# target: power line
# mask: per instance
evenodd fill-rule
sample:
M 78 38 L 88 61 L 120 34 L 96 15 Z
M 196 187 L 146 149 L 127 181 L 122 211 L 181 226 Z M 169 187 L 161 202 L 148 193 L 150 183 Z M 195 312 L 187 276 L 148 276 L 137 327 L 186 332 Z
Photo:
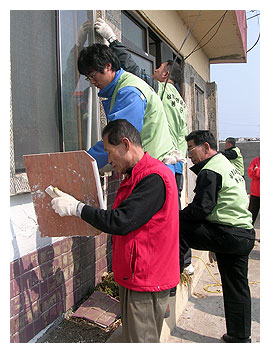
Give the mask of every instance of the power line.
M 201 49 L 206 45 L 212 40 L 219 30 L 224 20 L 225 16 L 228 11 L 227 9 L 224 13 L 218 20 L 206 33 L 201 39 L 199 42 L 190 53 L 183 59 L 185 60 L 190 56 L 196 51 Z M 220 23 L 217 29 L 213 35 L 212 35 L 208 41 L 198 48 L 197 48 L 202 41 L 207 35 L 219 22 L 221 22 Z
M 260 16 L 260 13 L 257 14 L 246 19 L 249 20 L 255 17 Z
M 191 33 L 200 15 L 202 10 L 200 10 L 191 28 L 190 27 L 178 51 L 176 56 L 175 57 L 170 70 L 166 80 L 164 86 L 161 96 L 161 101 L 163 98 L 163 97 L 165 90 L 166 86 L 171 75 L 172 70 L 177 58 L 177 55 L 181 53 L 180 52 L 184 44 Z
M 260 32 L 259 35 L 254 45 L 249 49 L 248 49 L 246 53 L 247 53 L 253 49 L 258 43 L 260 38 Z

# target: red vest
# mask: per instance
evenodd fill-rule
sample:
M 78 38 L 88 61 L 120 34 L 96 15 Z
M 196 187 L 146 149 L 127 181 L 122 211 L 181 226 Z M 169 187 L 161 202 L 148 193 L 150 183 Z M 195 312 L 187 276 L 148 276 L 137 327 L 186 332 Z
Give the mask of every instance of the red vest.
M 113 235 L 113 252 L 112 265 L 115 281 L 122 286 L 137 291 L 150 291 L 157 292 L 175 287 L 180 282 L 179 249 L 179 216 L 178 195 L 175 177 L 169 168 L 159 161 L 153 158 L 146 152 L 141 160 L 134 167 L 131 176 L 126 176 L 122 182 L 116 196 L 113 208 L 116 209 L 125 198 L 126 200 L 140 180 L 150 174 L 154 173 L 160 175 L 165 183 L 166 191 L 166 199 L 163 206 L 146 224 L 134 231 L 126 235 Z
M 255 157 L 251 162 L 248 169 L 248 174 L 251 179 L 250 192 L 251 195 L 255 196 L 260 197 L 260 157 Z M 255 166 L 257 166 L 257 167 L 254 171 Z

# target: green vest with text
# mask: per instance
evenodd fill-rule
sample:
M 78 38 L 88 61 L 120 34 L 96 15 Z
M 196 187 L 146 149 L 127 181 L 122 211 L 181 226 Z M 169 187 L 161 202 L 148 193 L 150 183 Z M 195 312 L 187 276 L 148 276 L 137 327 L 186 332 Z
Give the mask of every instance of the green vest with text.
M 186 157 L 187 145 L 185 138 L 186 135 L 188 135 L 187 118 L 187 108 L 185 103 L 181 96 L 173 84 L 167 83 L 165 91 L 163 97 L 162 101 L 163 105 L 167 118 L 170 132 L 174 146 L 177 150 L 181 151 L 184 157 Z M 162 93 L 164 89 L 165 82 L 159 82 L 158 94 L 161 98 Z
M 211 158 L 201 170 L 211 170 L 221 175 L 222 179 L 222 184 L 221 188 L 218 192 L 217 204 L 215 206 L 210 215 L 205 218 L 211 222 L 242 228 L 249 229 L 253 228 L 252 223 L 252 215 L 248 210 L 249 200 L 246 192 L 245 181 L 238 171 L 230 162 L 226 157 L 218 153 Z
M 237 147 L 232 148 L 234 149 L 237 154 L 237 158 L 235 159 L 231 159 L 230 161 L 240 173 L 243 177 L 244 175 L 244 164 L 242 155 L 239 148 Z
M 166 115 L 161 101 L 159 97 L 153 89 L 147 83 L 131 73 L 124 72 L 120 77 L 113 93 L 110 107 L 110 111 L 114 104 L 117 92 L 122 88 L 127 86 L 131 86 L 135 87 L 141 91 L 147 102 L 147 106 L 146 106 L 142 129 L 140 133 L 143 147 L 143 149 L 149 153 L 152 157 L 162 161 L 166 155 L 169 155 L 175 149 L 171 138 Z

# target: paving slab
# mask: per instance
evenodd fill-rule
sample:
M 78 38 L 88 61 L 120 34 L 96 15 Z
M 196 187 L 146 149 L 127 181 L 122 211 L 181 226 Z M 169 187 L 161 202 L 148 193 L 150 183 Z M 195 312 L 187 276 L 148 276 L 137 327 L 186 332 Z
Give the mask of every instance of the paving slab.
M 99 291 L 95 291 L 75 312 L 72 316 L 74 317 L 78 317 L 86 319 L 94 323 L 103 327 L 107 327 L 120 317 L 121 313 L 120 312 L 120 304 L 118 300 L 110 296 L 105 293 Z

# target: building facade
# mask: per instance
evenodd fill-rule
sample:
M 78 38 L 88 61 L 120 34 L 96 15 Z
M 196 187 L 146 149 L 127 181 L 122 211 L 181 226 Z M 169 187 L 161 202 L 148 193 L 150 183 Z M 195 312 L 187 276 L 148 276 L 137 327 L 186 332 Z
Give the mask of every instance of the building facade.
M 164 61 L 176 58 L 182 65 L 181 94 L 188 107 L 188 126 L 190 131 L 194 129 L 210 129 L 218 139 L 217 116 L 217 88 L 215 82 L 210 82 L 210 63 L 246 62 L 246 24 L 245 11 L 208 11 L 150 10 L 144 11 L 96 10 L 44 10 L 10 11 L 11 65 L 10 168 L 10 229 L 11 241 L 10 264 L 10 304 L 10 342 L 27 342 L 83 298 L 96 286 L 105 271 L 110 270 L 111 262 L 111 236 L 105 234 L 93 237 L 82 237 L 74 236 L 67 238 L 41 238 L 22 157 L 31 154 L 83 150 L 87 150 L 100 139 L 102 129 L 107 122 L 95 89 L 79 75 L 76 64 L 79 51 L 83 47 L 103 40 L 94 32 L 94 23 L 97 17 L 103 17 L 113 28 L 118 37 L 128 48 L 138 64 L 145 69 L 149 75 Z M 105 174 L 101 176 L 105 204 L 110 208 L 122 177 L 115 173 Z M 185 166 L 185 180 L 182 200 L 184 204 L 191 199 L 194 180 Z M 90 24 L 87 36 L 82 37 L 80 28 L 86 20 Z

